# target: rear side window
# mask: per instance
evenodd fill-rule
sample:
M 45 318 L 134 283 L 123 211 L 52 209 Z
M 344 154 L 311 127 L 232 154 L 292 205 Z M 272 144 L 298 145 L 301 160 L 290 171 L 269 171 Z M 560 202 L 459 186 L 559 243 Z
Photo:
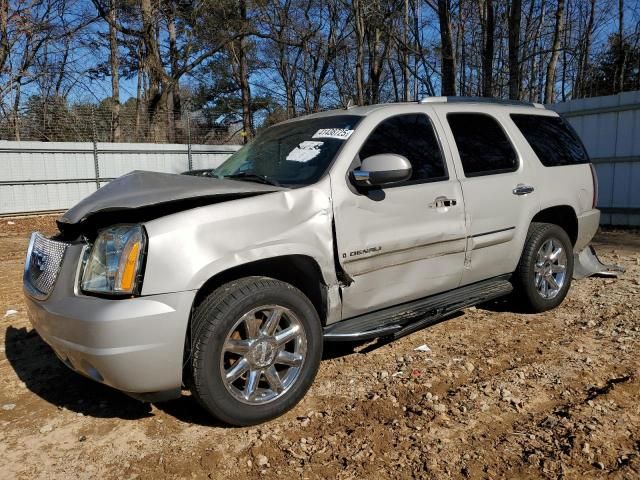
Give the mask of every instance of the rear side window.
M 511 114 L 512 119 L 532 148 L 543 165 L 548 167 L 590 163 L 589 157 L 582 143 L 570 125 L 561 118 L 537 115 Z
M 412 176 L 408 182 L 421 182 L 448 179 L 442 153 L 433 127 L 428 117 L 423 114 L 408 114 L 390 117 L 379 124 L 369 136 L 359 152 L 360 159 L 363 160 L 373 155 L 389 153 L 401 155 L 407 158 L 412 166 Z
M 477 113 L 448 113 L 447 119 L 453 134 L 459 153 L 465 176 L 469 177 L 510 172 L 517 170 L 517 154 L 501 126 L 495 118 L 485 114 Z

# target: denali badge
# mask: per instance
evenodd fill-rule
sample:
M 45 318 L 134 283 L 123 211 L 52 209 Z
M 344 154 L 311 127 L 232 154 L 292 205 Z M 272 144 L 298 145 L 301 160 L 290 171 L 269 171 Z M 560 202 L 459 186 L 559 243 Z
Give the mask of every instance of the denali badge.
M 370 247 L 360 250 L 352 251 L 347 255 L 347 253 L 343 253 L 342 256 L 344 258 L 357 256 L 375 252 L 379 251 L 383 248 L 381 246 L 378 246 L 374 247 Z

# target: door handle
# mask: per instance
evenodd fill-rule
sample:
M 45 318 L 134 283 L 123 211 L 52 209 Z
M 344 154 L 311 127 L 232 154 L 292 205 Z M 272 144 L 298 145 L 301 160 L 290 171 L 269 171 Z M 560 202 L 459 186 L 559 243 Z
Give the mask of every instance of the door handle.
M 452 199 L 442 196 L 435 198 L 435 200 L 428 206 L 431 208 L 438 208 L 455 206 L 457 204 L 457 200 L 456 199 Z
M 533 192 L 535 187 L 523 184 L 518 184 L 512 191 L 513 195 L 518 195 L 520 196 L 529 194 Z

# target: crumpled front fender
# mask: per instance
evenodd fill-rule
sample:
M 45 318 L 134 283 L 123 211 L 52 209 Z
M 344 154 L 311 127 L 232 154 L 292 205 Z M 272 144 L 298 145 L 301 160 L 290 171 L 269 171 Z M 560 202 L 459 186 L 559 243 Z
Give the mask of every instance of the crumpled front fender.
M 332 215 L 329 178 L 311 186 L 269 193 L 256 197 L 239 199 L 180 212 L 150 221 L 145 224 L 149 240 L 142 294 L 147 295 L 186 290 L 197 290 L 211 277 L 228 269 L 258 260 L 286 255 L 304 255 L 316 260 L 326 285 L 337 284 L 333 254 Z

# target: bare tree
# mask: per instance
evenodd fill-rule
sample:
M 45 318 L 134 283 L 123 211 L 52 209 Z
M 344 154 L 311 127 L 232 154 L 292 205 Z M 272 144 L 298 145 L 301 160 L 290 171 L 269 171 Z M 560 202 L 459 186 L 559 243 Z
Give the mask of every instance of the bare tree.
M 243 132 L 243 142 L 247 143 L 253 134 L 253 125 L 251 105 L 251 90 L 249 82 L 249 73 L 247 56 L 248 54 L 247 34 L 242 34 L 234 41 L 230 43 L 230 50 L 236 67 L 235 71 L 237 80 L 240 87 L 242 112 Z M 239 0 L 238 4 L 241 28 L 245 32 L 249 30 L 248 26 L 247 3 L 245 0 Z
M 626 53 L 624 33 L 624 12 L 625 8 L 624 4 L 624 0 L 619 0 L 618 3 L 618 57 L 616 67 L 616 76 L 614 80 L 614 91 L 621 92 L 624 90 L 625 67 L 626 61 Z
M 509 43 L 508 47 L 509 51 L 508 55 L 509 61 L 509 99 L 520 99 L 521 78 L 520 73 L 520 30 L 522 10 L 521 0 L 512 0 L 510 5 L 509 16 Z
M 560 52 L 560 45 L 562 34 L 562 30 L 565 4 L 564 0 L 558 0 L 557 8 L 555 16 L 555 24 L 553 42 L 551 49 L 551 58 L 547 67 L 544 99 L 544 103 L 553 103 L 554 99 L 554 92 L 556 72 L 557 63 Z
M 364 76 L 365 44 L 365 12 L 362 0 L 352 0 L 353 15 L 355 27 L 356 57 L 355 63 L 356 88 L 356 101 L 358 105 L 364 105 L 364 91 L 365 87 Z
M 589 58 L 591 51 L 592 38 L 594 31 L 596 0 L 590 0 L 587 24 L 583 34 L 579 40 L 578 47 L 578 62 L 577 69 L 573 85 L 573 96 L 577 98 L 585 95 L 585 78 L 587 74 Z
M 450 0 L 438 0 L 434 3 L 435 0 L 429 0 L 428 3 L 437 13 L 440 27 L 441 53 L 442 75 L 441 94 L 445 96 L 452 96 L 456 95 L 456 61 L 453 43 L 451 19 L 451 4 Z
M 9 54 L 10 48 L 8 30 L 9 0 L 0 0 L 0 72 L 3 71 Z
M 495 16 L 493 0 L 479 0 L 478 2 L 480 13 L 481 28 L 483 37 L 482 50 L 482 76 L 483 80 L 482 87 L 482 94 L 486 97 L 493 97 L 493 62 L 495 42 L 494 38 L 495 32 Z
M 113 142 L 119 142 L 121 133 L 120 124 L 120 106 L 119 83 L 119 58 L 118 47 L 117 30 L 115 26 L 117 21 L 117 11 L 116 0 L 111 0 L 109 7 L 109 34 L 110 56 L 111 85 L 112 89 L 112 105 L 111 138 Z

